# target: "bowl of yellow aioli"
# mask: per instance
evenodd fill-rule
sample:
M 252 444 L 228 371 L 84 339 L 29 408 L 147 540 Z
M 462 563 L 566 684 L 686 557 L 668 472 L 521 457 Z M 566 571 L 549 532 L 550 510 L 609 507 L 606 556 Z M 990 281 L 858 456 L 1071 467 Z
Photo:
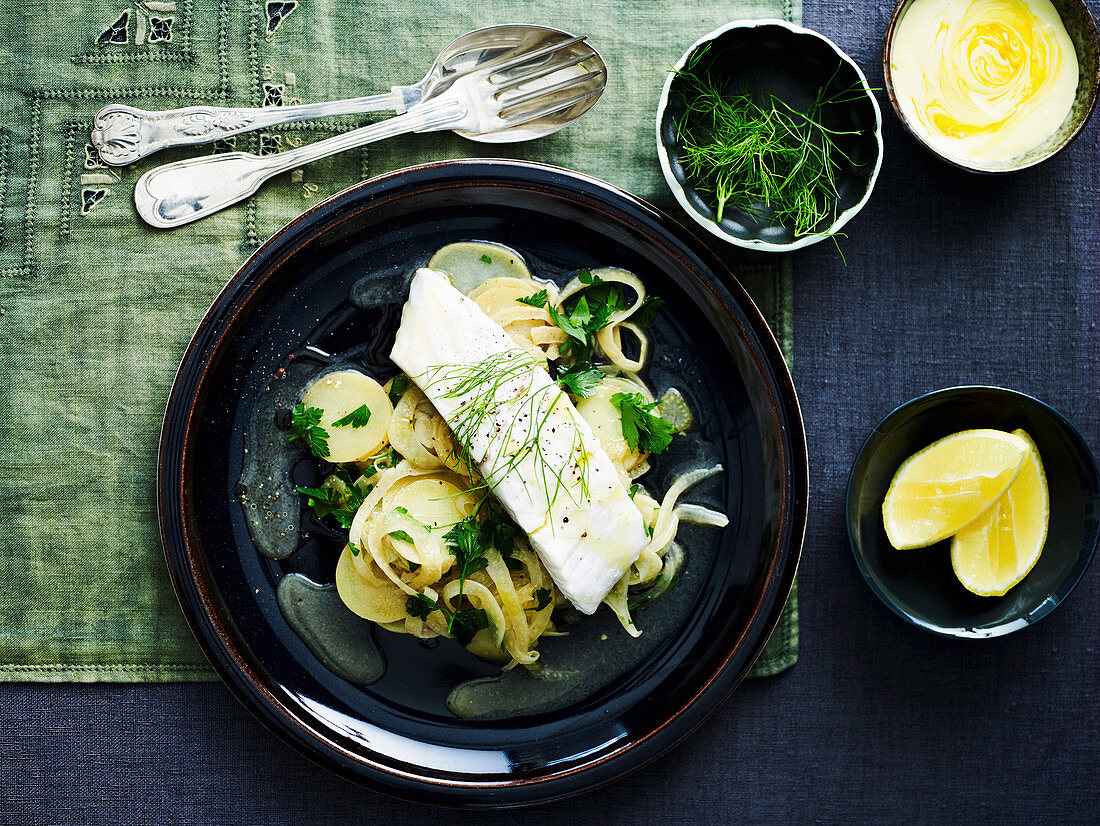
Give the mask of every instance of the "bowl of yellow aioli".
M 1037 165 L 1059 152 L 1081 131 L 1095 107 L 1100 80 L 1100 43 L 1096 23 L 1083 0 L 900 0 L 892 16 L 885 39 L 884 73 L 888 95 L 903 126 L 930 150 L 948 162 L 968 170 L 987 173 L 1014 172 Z

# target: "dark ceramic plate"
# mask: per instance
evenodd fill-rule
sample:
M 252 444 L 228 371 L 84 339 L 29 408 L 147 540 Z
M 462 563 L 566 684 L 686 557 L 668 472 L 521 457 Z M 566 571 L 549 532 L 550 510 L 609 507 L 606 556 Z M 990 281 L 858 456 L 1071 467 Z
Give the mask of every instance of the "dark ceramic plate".
M 603 784 L 653 759 L 693 731 L 745 676 L 777 622 L 792 583 L 804 532 L 807 501 L 807 463 L 802 422 L 791 380 L 774 339 L 746 293 L 705 247 L 656 209 L 606 184 L 553 167 L 501 161 L 458 161 L 408 169 L 359 185 L 323 203 L 286 227 L 251 257 L 217 298 L 187 350 L 167 407 L 158 477 L 160 518 L 168 565 L 186 615 L 212 663 L 241 701 L 286 742 L 344 777 L 413 800 L 478 807 L 504 806 L 556 799 Z M 381 680 L 365 687 L 332 674 L 291 629 L 276 606 L 275 587 L 291 571 L 331 580 L 334 556 L 267 560 L 256 551 L 235 493 L 242 466 L 242 438 L 252 407 L 289 355 L 312 343 L 333 352 L 368 342 L 367 358 L 383 371 L 404 294 L 392 290 L 364 308 L 348 302 L 350 289 L 411 271 L 445 243 L 468 239 L 497 240 L 522 252 L 543 272 L 612 265 L 634 270 L 666 304 L 650 331 L 665 353 L 664 376 L 704 376 L 706 392 L 692 391 L 697 424 L 684 446 L 707 443 L 728 471 L 709 488 L 708 502 L 732 516 L 729 528 L 693 531 L 684 574 L 690 585 L 669 592 L 667 606 L 683 605 L 680 624 L 648 637 L 646 655 L 626 672 L 607 671 L 607 679 L 562 707 L 495 721 L 458 719 L 442 700 L 454 682 L 496 671 L 447 639 L 430 651 L 409 636 L 375 631 L 390 666 Z M 662 491 L 676 468 L 658 462 L 653 483 Z M 607 616 L 596 615 L 617 647 L 625 636 Z M 644 628 L 660 615 L 662 599 L 638 623 Z
M 918 626 L 942 635 L 975 638 L 1001 636 L 1032 624 L 1054 610 L 1076 585 L 1092 558 L 1100 535 L 1100 485 L 1096 464 L 1083 438 L 1065 418 L 1038 399 L 1007 389 L 977 386 L 948 388 L 919 397 L 894 410 L 873 431 L 857 457 L 850 476 L 847 497 L 848 530 L 856 562 L 872 590 L 895 613 Z M 1047 539 L 1038 562 L 1022 581 L 1002 597 L 980 597 L 967 591 L 952 574 L 949 539 L 925 549 L 898 551 L 891 546 L 884 530 L 881 507 L 891 479 L 904 459 L 941 438 L 959 431 L 973 428 L 1024 429 L 1037 444 L 1049 486 L 1050 518 Z

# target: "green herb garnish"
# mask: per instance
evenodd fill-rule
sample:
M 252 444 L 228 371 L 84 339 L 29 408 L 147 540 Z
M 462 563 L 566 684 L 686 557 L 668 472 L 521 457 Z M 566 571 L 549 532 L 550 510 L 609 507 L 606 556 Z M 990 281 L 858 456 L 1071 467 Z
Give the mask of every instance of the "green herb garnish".
M 296 491 L 308 497 L 307 504 L 320 519 L 330 515 L 345 529 L 350 528 L 356 512 L 372 488 L 363 477 L 357 482 L 352 482 L 350 475 L 345 469 L 340 468 L 325 480 L 321 487 L 295 487 Z
M 354 428 L 359 428 L 367 425 L 371 416 L 371 410 L 364 404 L 343 417 L 333 422 L 333 427 L 344 427 L 350 425 Z
M 641 394 L 615 393 L 609 401 L 620 411 L 622 432 L 631 450 L 640 449 L 652 453 L 662 453 L 669 446 L 676 431 L 673 424 L 650 412 L 658 403 L 647 402 Z
M 639 308 L 627 320 L 641 328 L 645 328 L 652 322 L 657 312 L 664 303 L 663 299 L 655 296 L 647 296 L 642 302 Z
M 570 337 L 562 346 L 561 351 L 577 362 L 590 360 L 595 347 L 595 335 L 609 323 L 611 315 L 625 307 L 621 284 L 608 282 L 587 270 L 579 270 L 577 278 L 583 284 L 590 286 L 581 293 L 570 297 L 560 308 L 548 307 L 548 311 L 555 324 Z
M 540 308 L 546 306 L 548 301 L 548 293 L 545 288 L 531 295 L 517 298 L 516 301 L 530 306 Z
M 328 432 L 320 424 L 323 414 L 323 409 L 313 407 L 305 408 L 304 404 L 300 403 L 293 409 L 290 426 L 290 434 L 287 438 L 287 443 L 302 442 L 316 457 L 325 458 L 329 456 L 328 439 Z
M 604 376 L 602 372 L 583 363 L 578 363 L 557 374 L 557 383 L 579 398 L 590 398 Z
M 479 259 L 484 263 L 489 264 L 493 263 L 491 257 L 487 254 L 482 254 Z
M 837 137 L 859 133 L 826 128 L 822 116 L 825 105 L 846 101 L 856 88 L 826 96 L 832 77 L 820 89 L 807 111 L 799 111 L 772 94 L 731 93 L 718 65 L 704 47 L 676 74 L 677 88 L 687 109 L 676 124 L 682 163 L 698 191 L 709 196 L 719 224 L 728 205 L 758 218 L 770 214 L 780 223 L 792 229 L 796 237 L 820 232 L 834 221 L 838 213 L 837 171 L 850 159 L 837 147 Z
M 552 602 L 552 591 L 548 588 L 539 588 L 535 590 L 534 595 L 537 600 L 537 604 L 533 609 L 529 609 L 537 612 L 541 611 Z
M 404 393 L 408 386 L 408 377 L 404 375 L 398 375 L 391 381 L 390 388 L 388 395 L 392 404 L 396 405 L 400 398 Z
M 465 581 L 471 574 L 487 567 L 488 561 L 485 557 L 488 547 L 482 526 L 479 522 L 477 515 L 473 514 L 454 525 L 448 533 L 444 535 L 444 540 L 454 553 L 460 581 L 459 597 L 462 595 Z
M 510 412 L 508 422 L 495 422 L 497 411 L 509 402 L 501 398 L 509 383 L 524 379 L 539 365 L 533 356 L 519 349 L 491 355 L 477 364 L 433 366 L 419 381 L 425 389 L 442 382 L 442 398 L 463 398 L 460 416 L 450 424 L 456 446 L 456 454 L 466 465 L 472 477 L 476 477 L 477 467 L 470 457 L 468 446 L 485 425 L 493 426 L 500 437 L 496 455 L 483 461 L 494 470 L 478 487 L 490 490 L 503 478 L 530 457 L 534 465 L 534 471 L 540 475 L 548 513 L 561 490 L 573 498 L 572 483 L 576 484 L 583 497 L 588 497 L 588 467 L 578 429 L 572 428 L 572 442 L 565 453 L 565 464 L 561 464 L 559 451 L 544 452 L 544 431 L 555 409 L 562 410 L 557 401 L 565 397 L 564 391 L 554 385 L 545 386 L 523 398 L 520 408 Z
M 354 543 L 349 541 L 348 543 L 348 547 L 351 551 L 353 556 L 357 556 L 362 552 Z
M 388 536 L 398 540 L 414 544 L 414 541 L 410 534 L 403 530 L 396 530 L 388 532 Z
M 406 611 L 410 616 L 422 619 L 426 619 L 429 614 L 437 610 L 443 611 L 442 606 L 435 601 L 423 594 L 413 594 L 408 596 L 406 603 Z
M 519 528 L 506 516 L 495 508 L 490 507 L 487 511 L 488 516 L 484 524 L 484 530 L 494 548 L 504 557 L 506 562 L 511 559 L 514 551 L 515 538 L 519 532 Z
M 308 496 L 307 505 L 312 508 L 319 518 L 322 518 L 343 505 L 344 497 L 342 492 L 330 487 L 310 487 L 300 486 L 295 488 L 296 492 Z
M 488 628 L 489 624 L 487 613 L 484 609 L 469 609 L 452 613 L 448 629 L 453 633 L 456 640 L 463 646 L 468 646 L 478 631 Z
M 441 611 L 448 619 L 448 632 L 453 634 L 456 640 L 463 646 L 468 646 L 478 631 L 489 627 L 488 616 L 484 609 L 471 609 L 453 612 L 444 605 L 423 594 L 413 594 L 408 597 L 406 603 L 406 611 L 410 616 L 425 619 L 435 611 Z

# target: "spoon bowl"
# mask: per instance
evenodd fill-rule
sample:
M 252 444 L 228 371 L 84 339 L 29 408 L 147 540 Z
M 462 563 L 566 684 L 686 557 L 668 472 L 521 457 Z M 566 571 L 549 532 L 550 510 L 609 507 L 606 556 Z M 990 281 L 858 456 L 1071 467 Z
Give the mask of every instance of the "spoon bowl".
M 530 44 L 478 51 L 474 66 L 429 89 L 426 96 L 403 114 L 285 152 L 266 155 L 236 152 L 189 159 L 161 166 L 144 173 L 135 186 L 134 199 L 138 213 L 148 224 L 169 229 L 204 218 L 253 194 L 268 178 L 337 153 L 405 133 L 452 130 L 463 136 L 499 143 L 527 140 L 554 133 L 587 112 L 604 91 L 607 76 L 605 63 L 584 39 L 551 29 L 553 35 L 529 48 Z
M 422 95 L 417 101 L 438 95 L 450 88 L 457 78 L 551 47 L 557 47 L 557 51 L 540 60 L 543 67 L 563 74 L 569 68 L 563 65 L 567 60 L 575 60 L 573 74 L 579 76 L 592 71 L 601 73 L 606 84 L 606 65 L 599 53 L 584 39 L 563 48 L 565 41 L 573 39 L 568 33 L 553 28 L 531 25 L 511 24 L 486 27 L 461 35 L 443 48 L 425 78 L 413 87 L 421 89 Z M 597 95 L 561 111 L 518 125 L 486 133 L 455 129 L 456 133 L 467 139 L 484 143 L 502 143 L 523 141 L 551 134 L 587 112 L 599 100 Z M 518 70 L 514 67 L 501 73 L 506 77 L 515 77 Z M 529 72 L 533 64 L 528 60 L 521 68 Z

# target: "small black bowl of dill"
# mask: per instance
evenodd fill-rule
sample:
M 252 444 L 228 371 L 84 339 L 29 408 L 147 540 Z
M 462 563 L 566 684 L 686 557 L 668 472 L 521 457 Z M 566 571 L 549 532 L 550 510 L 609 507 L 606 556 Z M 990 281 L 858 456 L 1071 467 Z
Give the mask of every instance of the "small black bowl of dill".
M 769 251 L 788 251 L 842 235 L 841 229 L 867 201 L 882 163 L 881 113 L 862 70 L 831 41 L 816 32 L 781 21 L 744 20 L 731 23 L 699 39 L 669 72 L 657 116 L 658 153 L 663 172 L 675 197 L 691 218 L 712 234 L 738 246 Z

